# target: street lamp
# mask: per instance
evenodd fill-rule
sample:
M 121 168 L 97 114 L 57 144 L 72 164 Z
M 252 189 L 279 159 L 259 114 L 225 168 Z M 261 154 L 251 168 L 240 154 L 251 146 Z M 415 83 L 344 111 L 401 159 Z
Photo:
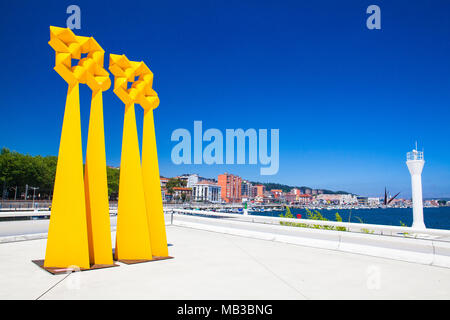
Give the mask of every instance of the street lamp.
M 17 190 L 17 186 L 15 187 L 11 187 L 9 188 L 15 191 L 14 197 L 14 201 L 16 201 Z
M 33 200 L 32 204 L 34 211 L 35 209 L 35 205 L 34 201 L 35 197 L 35 192 L 38 188 L 39 190 L 39 187 L 32 187 L 30 186 L 29 188 L 33 189 Z

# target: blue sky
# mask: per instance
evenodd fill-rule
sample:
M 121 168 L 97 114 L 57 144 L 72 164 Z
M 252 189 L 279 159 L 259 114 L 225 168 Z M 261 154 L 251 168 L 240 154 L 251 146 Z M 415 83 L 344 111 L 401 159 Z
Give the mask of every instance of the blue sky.
M 81 7 L 81 30 L 76 30 L 77 35 L 94 36 L 107 53 L 126 54 L 131 60 L 144 60 L 155 74 L 154 87 L 162 102 L 155 113 L 160 170 L 165 177 L 194 171 L 210 178 L 227 171 L 249 179 L 348 191 L 366 195 L 381 195 L 385 187 L 404 196 L 410 196 L 410 179 L 405 163 L 406 152 L 411 150 L 416 139 L 424 149 L 426 161 L 423 177 L 424 197 L 450 197 L 450 135 L 448 127 L 450 116 L 450 2 L 446 1 L 231 1 L 130 1 L 123 2 L 64 1 L 36 2 L 1 1 L 3 16 L 0 22 L 2 74 L 0 85 L 2 96 L 0 104 L 0 146 L 35 155 L 57 155 L 67 85 L 53 69 L 54 53 L 48 42 L 50 25 L 65 27 L 67 5 L 76 4 Z M 280 128 L 280 169 L 276 176 L 260 176 L 260 165 L 174 165 L 169 156 L 175 143 L 170 141 L 171 132 L 179 127 L 192 131 L 194 120 L 202 120 L 204 129 Z M 123 105 L 110 89 L 104 95 L 105 138 L 108 165 L 119 165 L 122 133 Z M 365 9 L 373 3 L 381 7 L 381 30 L 367 30 Z M 91 91 L 83 87 L 81 91 L 81 104 L 83 139 L 86 144 Z M 142 126 L 142 112 L 137 108 L 138 129 Z

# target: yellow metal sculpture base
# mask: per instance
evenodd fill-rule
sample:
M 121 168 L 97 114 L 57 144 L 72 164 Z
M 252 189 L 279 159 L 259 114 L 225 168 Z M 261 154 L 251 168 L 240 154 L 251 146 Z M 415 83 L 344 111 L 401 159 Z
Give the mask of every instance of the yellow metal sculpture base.
M 80 268 L 72 266 L 73 267 L 64 267 L 60 268 L 56 267 L 45 267 L 44 264 L 44 260 L 32 260 L 32 262 L 44 270 L 54 275 L 65 274 L 72 273 L 70 272 L 86 271 L 102 269 L 114 267 L 118 267 L 119 265 L 115 263 L 107 265 L 101 264 L 94 264 L 89 266 L 91 267 L 87 268 Z
M 153 256 L 152 259 L 153 260 L 142 260 L 136 259 L 138 260 L 133 260 L 121 259 L 117 261 L 128 265 L 141 263 L 158 261 L 171 259 L 175 258 L 170 256 L 161 257 L 157 256 Z

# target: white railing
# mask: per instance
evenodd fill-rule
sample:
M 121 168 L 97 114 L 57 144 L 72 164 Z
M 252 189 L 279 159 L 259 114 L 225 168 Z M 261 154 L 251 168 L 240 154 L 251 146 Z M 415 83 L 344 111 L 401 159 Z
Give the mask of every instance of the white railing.
M 436 240 L 436 238 L 448 238 L 450 241 L 450 230 L 436 229 L 417 229 L 409 227 L 369 224 L 365 223 L 358 223 L 342 222 L 305 219 L 286 218 L 254 215 L 249 215 L 225 213 L 221 213 L 212 211 L 177 209 L 172 209 L 164 208 L 165 214 L 186 214 L 207 217 L 211 217 L 226 218 L 251 223 L 282 225 L 280 222 L 291 223 L 298 225 L 304 225 L 305 227 L 324 226 L 332 227 L 336 230 L 339 230 L 335 227 L 344 227 L 346 231 L 350 232 L 367 233 L 386 235 L 406 235 L 423 238 L 429 236 Z M 49 216 L 51 211 L 40 211 L 38 212 L 26 212 L 0 213 L 0 217 L 30 217 Z M 110 209 L 110 214 L 114 215 L 117 214 L 117 210 Z
M 354 232 L 371 233 L 385 235 L 410 235 L 414 237 L 419 235 L 422 239 L 424 234 L 435 238 L 450 238 L 450 230 L 434 229 L 417 229 L 409 227 L 369 224 L 363 223 L 356 223 L 303 219 L 287 218 L 239 214 L 221 213 L 210 211 L 191 210 L 179 209 L 165 209 L 165 213 L 187 214 L 191 214 L 203 216 L 211 216 L 227 218 L 231 218 L 235 220 L 252 223 L 260 223 L 280 225 L 280 222 L 302 224 L 306 227 L 322 226 L 337 227 L 345 227 L 345 231 Z
M 424 160 L 424 155 L 422 151 L 413 150 L 413 151 L 407 153 L 407 160 L 409 161 L 420 160 Z

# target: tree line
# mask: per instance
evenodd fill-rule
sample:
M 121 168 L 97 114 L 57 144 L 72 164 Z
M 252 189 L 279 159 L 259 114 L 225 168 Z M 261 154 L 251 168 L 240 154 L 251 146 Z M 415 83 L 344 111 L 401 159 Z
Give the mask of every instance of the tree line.
M 30 187 L 37 187 L 35 199 L 51 199 L 52 195 L 56 171 L 57 160 L 57 156 L 33 156 L 12 151 L 7 148 L 2 148 L 0 152 L 0 187 L 2 191 L 1 195 L 2 199 L 10 199 L 25 200 L 26 184 Z M 107 167 L 108 192 L 111 199 L 116 198 L 118 193 L 120 169 Z M 34 190 L 28 189 L 28 198 L 32 197 Z

